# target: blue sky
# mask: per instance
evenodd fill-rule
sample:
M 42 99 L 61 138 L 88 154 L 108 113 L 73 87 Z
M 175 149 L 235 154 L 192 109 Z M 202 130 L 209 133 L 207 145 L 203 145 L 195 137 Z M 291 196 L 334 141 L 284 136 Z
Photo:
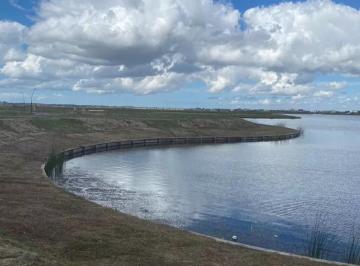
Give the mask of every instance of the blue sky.
M 22 24 L 29 25 L 33 24 L 32 17 L 35 17 L 35 13 L 34 9 L 38 2 L 39 1 L 33 0 L 12 1 L 6 0 L 2 0 L 0 4 L 0 19 L 5 20 L 16 21 Z
M 0 78 L 0 100 L 15 102 L 27 101 L 33 87 L 38 87 L 36 101 L 46 103 L 62 103 L 178 107 L 242 108 L 287 109 L 293 108 L 320 109 L 359 110 L 360 58 L 357 53 L 357 40 L 350 28 L 360 26 L 359 0 L 329 1 L 325 0 L 295 1 L 293 5 L 286 1 L 257 0 L 253 1 L 232 1 L 232 9 L 223 0 L 218 5 L 209 3 L 201 7 L 207 14 L 200 18 L 202 24 L 207 25 L 219 21 L 217 32 L 204 28 L 204 37 L 191 43 L 188 39 L 179 41 L 179 37 L 168 36 L 173 32 L 161 33 L 151 31 L 134 43 L 145 41 L 141 46 L 122 47 L 103 42 L 104 38 L 101 34 L 97 35 L 99 20 L 112 9 L 118 20 L 123 14 L 115 7 L 134 8 L 119 4 L 120 0 L 106 0 L 95 17 L 83 17 L 84 28 L 94 27 L 83 41 L 62 37 L 71 33 L 65 27 L 77 19 L 67 21 L 70 3 L 75 3 L 74 12 L 86 13 L 79 1 L 67 0 L 63 2 L 50 0 L 51 5 L 39 7 L 39 0 L 1 0 L 0 7 L 0 30 L 8 30 L 3 35 L 4 48 L 0 48 Z M 286 20 L 287 12 L 296 20 L 300 14 L 305 14 L 305 19 L 300 21 L 301 34 Z M 319 48 L 313 43 L 306 43 L 298 37 L 288 41 L 288 36 L 300 36 L 303 34 L 318 37 Z M 246 25 L 242 32 L 233 29 L 235 10 L 240 11 L 239 20 Z M 57 30 L 45 30 L 54 18 L 59 28 L 59 36 L 49 35 Z M 164 23 L 173 23 L 173 19 L 166 14 L 158 13 L 148 19 L 165 16 Z M 56 63 L 53 55 L 64 53 L 66 62 Z M 182 48 L 171 54 L 173 48 L 184 44 L 193 51 L 189 53 Z M 197 13 L 184 19 L 186 24 L 204 14 Z M 155 36 L 160 40 L 155 45 L 147 43 L 146 39 Z M 134 66 L 129 54 L 142 56 Z M 339 19 L 339 26 L 335 29 L 325 26 Z M 266 27 L 274 21 L 274 29 L 283 29 L 277 33 Z M 132 41 L 120 35 L 114 39 L 120 42 Z M 332 34 L 339 38 L 330 44 L 327 36 Z M 14 27 L 21 37 L 10 34 L 10 27 Z M 202 51 L 198 43 L 210 44 Z M 54 12 L 53 6 L 64 12 L 60 15 Z M 124 28 L 112 20 L 116 30 Z M 190 12 L 196 12 L 191 4 L 187 4 Z M 60 47 L 48 47 L 52 43 L 60 43 Z M 255 7 L 260 7 L 256 12 L 246 12 Z M 228 9 L 223 12 L 216 12 L 223 7 Z M 18 22 L 10 26 L 4 22 Z M 354 36 L 354 42 L 346 36 Z M 137 37 L 130 31 L 131 38 Z M 273 55 L 280 59 L 273 61 Z M 294 59 L 287 60 L 295 53 Z M 151 16 L 144 12 L 143 17 Z M 188 34 L 193 34 L 190 27 Z M 74 72 L 68 71 L 73 66 Z M 341 17 L 348 18 L 344 22 Z

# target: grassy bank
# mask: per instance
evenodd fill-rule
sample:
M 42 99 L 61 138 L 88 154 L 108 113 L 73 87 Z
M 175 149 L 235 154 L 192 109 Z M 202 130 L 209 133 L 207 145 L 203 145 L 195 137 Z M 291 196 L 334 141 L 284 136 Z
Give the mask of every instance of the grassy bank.
M 78 146 L 121 139 L 184 136 L 252 136 L 286 134 L 293 130 L 284 128 L 259 125 L 243 120 L 248 114 L 236 113 L 227 114 L 210 112 L 164 111 L 152 113 L 152 110 L 109 110 L 97 112 L 67 108 L 51 108 L 32 116 L 20 110 L 7 109 L 0 111 L 0 265 L 193 265 L 323 265 L 308 260 L 263 252 L 217 242 L 210 239 L 132 217 L 97 205 L 67 193 L 53 185 L 49 179 L 43 177 L 40 167 L 50 152 Z M 267 113 L 264 117 L 278 118 L 283 115 Z M 253 114 L 249 117 L 260 116 L 262 114 Z

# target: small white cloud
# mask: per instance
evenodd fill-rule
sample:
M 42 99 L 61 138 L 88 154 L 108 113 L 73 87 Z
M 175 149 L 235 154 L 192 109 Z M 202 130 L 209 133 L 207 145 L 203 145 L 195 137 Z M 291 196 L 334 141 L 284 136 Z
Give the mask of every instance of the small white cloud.
M 306 97 L 304 96 L 306 95 L 298 94 L 291 97 L 292 100 L 300 100 Z
M 271 104 L 271 100 L 269 99 L 262 99 L 264 100 L 259 100 L 258 103 L 264 105 L 270 105 Z
M 334 94 L 335 93 L 331 91 L 327 91 L 321 90 L 322 91 L 315 92 L 313 95 L 316 97 L 323 97 L 328 98 L 333 96 Z
M 328 84 L 328 88 L 332 89 L 333 90 L 339 90 L 345 88 L 347 86 L 347 82 L 343 81 L 344 82 L 331 82 Z

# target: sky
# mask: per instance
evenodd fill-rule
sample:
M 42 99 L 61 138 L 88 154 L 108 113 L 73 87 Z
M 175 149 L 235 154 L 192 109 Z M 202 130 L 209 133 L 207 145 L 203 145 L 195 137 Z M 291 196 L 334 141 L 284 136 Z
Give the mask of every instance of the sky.
M 325 0 L 290 1 L 268 0 L 243 1 L 177 0 L 0 0 L 0 101 L 17 102 L 29 102 L 32 91 L 36 88 L 35 101 L 43 103 L 92 104 L 107 105 L 188 108 L 200 107 L 207 108 L 293 109 L 326 110 L 360 110 L 360 1 L 350 0 L 337 1 Z

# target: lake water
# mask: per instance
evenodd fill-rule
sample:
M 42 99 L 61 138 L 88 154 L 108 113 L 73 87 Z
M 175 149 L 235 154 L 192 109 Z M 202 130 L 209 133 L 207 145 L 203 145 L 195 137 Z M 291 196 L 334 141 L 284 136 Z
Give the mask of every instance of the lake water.
M 105 206 L 115 208 L 122 212 L 185 229 L 230 240 L 232 235 L 237 235 L 240 242 L 263 247 L 304 254 L 310 233 L 317 217 L 323 218 L 322 230 L 329 234 L 330 238 L 337 240 L 329 247 L 328 258 L 341 259 L 344 243 L 358 222 L 360 211 L 360 117 L 348 116 L 302 115 L 302 119 L 292 120 L 255 120 L 260 123 L 271 124 L 281 123 L 292 128 L 302 127 L 306 133 L 299 138 L 282 142 L 269 142 L 169 147 L 126 150 L 96 154 L 74 159 L 66 163 L 63 176 L 56 179 L 57 184 L 69 191 Z

